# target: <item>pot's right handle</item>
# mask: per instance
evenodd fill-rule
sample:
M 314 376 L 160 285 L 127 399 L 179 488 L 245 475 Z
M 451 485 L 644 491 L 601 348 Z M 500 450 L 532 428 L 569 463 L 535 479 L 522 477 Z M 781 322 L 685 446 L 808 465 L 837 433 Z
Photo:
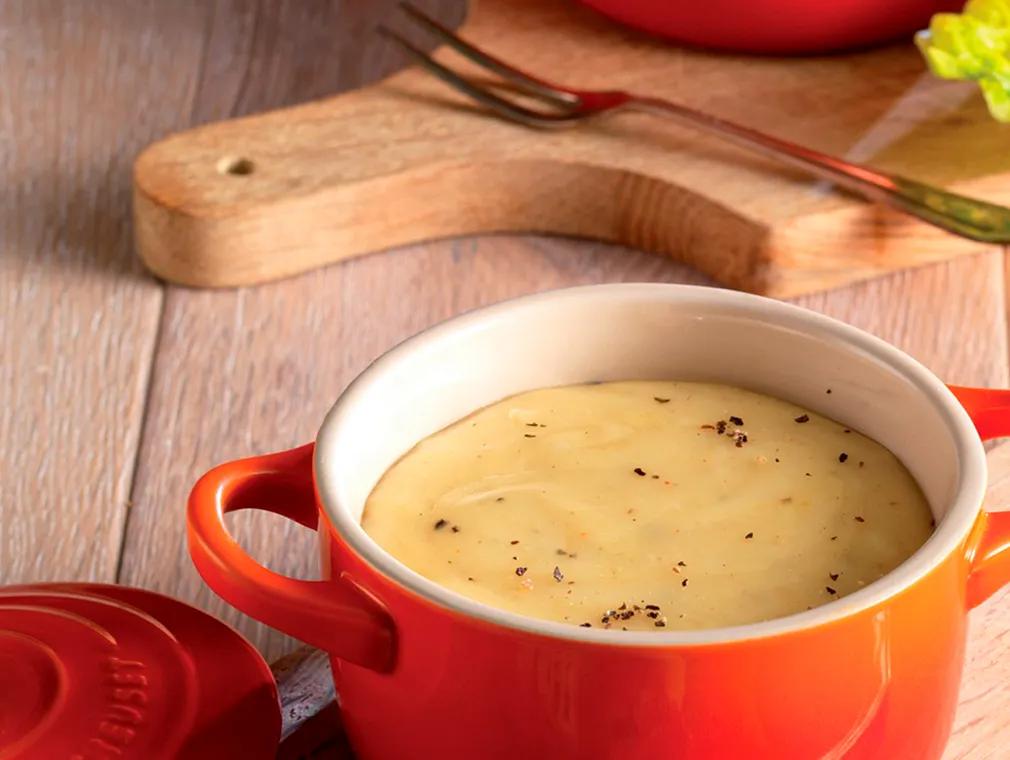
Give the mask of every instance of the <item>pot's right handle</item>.
M 293 450 L 226 463 L 211 470 L 198 481 L 190 495 L 188 510 L 189 551 L 198 571 L 211 588 L 234 607 L 267 624 L 346 660 L 382 672 L 392 669 L 395 652 L 395 626 L 382 605 L 344 575 L 327 581 L 307 581 L 283 576 L 264 567 L 250 557 L 232 537 L 223 522 L 224 513 L 252 507 L 280 514 L 312 529 L 317 528 L 318 510 L 315 499 L 312 465 L 314 445 L 309 444 Z
M 967 543 L 967 555 L 970 567 L 967 582 L 966 601 L 969 608 L 977 606 L 1010 582 L 1010 512 L 995 512 L 981 511 Z M 974 423 L 980 437 L 984 441 L 1010 435 L 1010 391 L 1005 390 L 949 386 Z

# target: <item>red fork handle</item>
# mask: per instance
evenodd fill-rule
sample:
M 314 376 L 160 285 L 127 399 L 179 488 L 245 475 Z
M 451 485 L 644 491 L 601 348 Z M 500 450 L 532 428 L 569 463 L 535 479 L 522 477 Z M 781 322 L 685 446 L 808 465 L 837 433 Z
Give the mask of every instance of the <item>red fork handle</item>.
M 994 512 L 982 511 L 968 540 L 967 554 L 970 565 L 966 600 L 969 607 L 974 607 L 987 599 L 1010 581 L 1010 512 Z M 948 386 L 968 413 L 983 441 L 1010 435 L 1010 391 L 1002 390 Z
M 395 655 L 395 626 L 380 603 L 353 583 L 346 575 L 326 581 L 305 581 L 284 576 L 267 569 L 250 557 L 232 537 L 223 523 L 224 513 L 253 507 L 281 515 L 316 530 L 319 515 L 314 492 L 312 465 L 314 445 L 309 444 L 293 450 L 235 461 L 215 467 L 198 481 L 190 495 L 188 509 L 188 535 L 190 555 L 200 575 L 217 594 L 239 610 L 275 628 L 351 662 L 382 672 L 392 669 Z

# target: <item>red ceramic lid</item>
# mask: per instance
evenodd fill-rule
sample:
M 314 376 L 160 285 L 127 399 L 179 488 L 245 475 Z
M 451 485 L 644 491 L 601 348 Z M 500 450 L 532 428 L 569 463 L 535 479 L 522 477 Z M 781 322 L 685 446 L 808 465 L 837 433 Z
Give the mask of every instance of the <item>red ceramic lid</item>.
M 140 589 L 98 584 L 41 584 L 0 588 L 0 757 L 4 760 L 35 760 L 39 758 L 74 758 L 78 760 L 184 758 L 274 758 L 280 733 L 280 715 L 275 684 L 268 666 L 256 650 L 230 627 L 201 611 L 167 597 Z

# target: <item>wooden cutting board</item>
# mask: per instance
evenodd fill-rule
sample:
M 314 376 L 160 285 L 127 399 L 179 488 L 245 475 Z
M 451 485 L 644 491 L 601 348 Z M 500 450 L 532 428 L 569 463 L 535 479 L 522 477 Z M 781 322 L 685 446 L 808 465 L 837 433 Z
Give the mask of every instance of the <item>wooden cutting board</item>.
M 534 131 L 489 117 L 422 71 L 410 69 L 365 89 L 300 106 L 210 125 L 171 136 L 145 149 L 135 164 L 136 243 L 141 257 L 155 273 L 170 281 L 195 286 L 237 286 L 287 276 L 345 258 L 426 239 L 498 231 L 534 231 L 609 240 L 675 257 L 730 286 L 783 297 L 848 283 L 902 268 L 982 250 L 981 245 L 953 237 L 885 209 L 844 196 L 815 180 L 667 121 L 643 114 L 615 115 L 567 132 Z M 461 30 L 472 42 L 547 78 L 586 88 L 621 88 L 663 96 L 821 150 L 997 201 L 1010 202 L 1010 131 L 990 120 L 973 85 L 932 80 L 911 43 L 862 53 L 798 59 L 740 57 L 677 48 L 617 27 L 568 0 L 479 0 Z M 459 58 L 442 49 L 437 56 L 458 65 Z M 389 23 L 405 29 L 406 20 L 393 17 Z

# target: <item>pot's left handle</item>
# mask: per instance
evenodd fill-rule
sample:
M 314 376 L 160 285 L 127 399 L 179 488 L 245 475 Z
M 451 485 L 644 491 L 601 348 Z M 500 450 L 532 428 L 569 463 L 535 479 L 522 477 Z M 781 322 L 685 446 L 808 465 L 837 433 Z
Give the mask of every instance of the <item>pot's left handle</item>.
M 275 573 L 252 559 L 230 535 L 222 518 L 228 512 L 249 508 L 263 509 L 283 516 L 316 530 L 318 517 L 312 474 L 313 443 L 292 450 L 235 461 L 216 467 L 201 478 L 193 488 L 188 504 L 188 534 L 190 554 L 199 573 L 212 589 L 233 606 L 260 621 L 344 659 L 382 672 L 392 669 L 395 653 L 395 626 L 382 605 L 345 576 L 323 581 L 300 580 Z
M 1010 511 L 996 512 L 982 511 L 968 540 L 967 553 L 970 566 L 967 584 L 966 601 L 969 607 L 977 606 L 1010 582 Z M 968 413 L 983 441 L 1010 436 L 1010 391 L 1004 390 L 948 386 Z

